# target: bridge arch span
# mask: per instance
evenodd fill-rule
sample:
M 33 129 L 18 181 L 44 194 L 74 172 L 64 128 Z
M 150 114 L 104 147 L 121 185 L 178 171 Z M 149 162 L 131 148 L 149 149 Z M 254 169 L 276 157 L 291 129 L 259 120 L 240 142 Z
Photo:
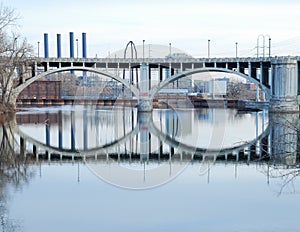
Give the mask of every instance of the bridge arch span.
M 131 90 L 134 95 L 138 98 L 139 98 L 139 91 L 136 86 L 133 85 L 121 78 L 110 74 L 105 72 L 103 72 L 96 68 L 84 67 L 78 67 L 75 66 L 71 67 L 64 67 L 47 71 L 37 75 L 29 79 L 24 83 L 20 85 L 14 89 L 14 93 L 16 97 L 28 86 L 37 80 L 46 76 L 49 75 L 65 71 L 86 71 L 91 72 L 102 75 L 115 80 L 119 82 Z
M 256 79 L 252 77 L 237 71 L 232 70 L 224 68 L 205 67 L 207 68 L 199 68 L 186 71 L 176 74 L 166 79 L 160 83 L 156 86 L 153 87 L 150 92 L 150 98 L 153 99 L 156 94 L 163 88 L 169 84 L 177 80 L 190 75 L 208 72 L 221 72 L 230 74 L 234 74 L 252 82 L 256 85 L 260 87 L 267 95 L 268 99 L 270 99 L 270 89 L 266 86 L 264 85 Z

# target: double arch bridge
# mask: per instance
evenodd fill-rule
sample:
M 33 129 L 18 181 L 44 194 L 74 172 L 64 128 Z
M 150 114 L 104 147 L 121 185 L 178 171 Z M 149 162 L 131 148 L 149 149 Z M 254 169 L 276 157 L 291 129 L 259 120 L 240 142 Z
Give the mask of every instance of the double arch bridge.
M 270 102 L 270 110 L 287 112 L 299 110 L 298 97 L 300 90 L 298 83 L 299 76 L 298 69 L 300 58 L 296 57 L 275 57 L 273 58 L 224 58 L 206 59 L 184 58 L 152 58 L 142 59 L 138 58 L 134 59 L 130 58 L 49 58 L 37 58 L 33 60 L 31 67 L 31 72 L 29 77 L 23 76 L 19 77 L 19 85 L 13 90 L 16 98 L 28 85 L 39 79 L 48 75 L 65 71 L 80 71 L 97 73 L 119 82 L 128 88 L 137 98 L 139 111 L 152 111 L 152 101 L 156 93 L 167 85 L 175 81 L 193 74 L 207 72 L 220 72 L 234 74 L 246 79 L 260 87 L 267 97 Z M 120 70 L 125 70 L 129 71 L 130 78 L 129 82 L 119 75 Z M 159 82 L 154 84 L 152 80 L 152 73 L 154 69 L 158 71 L 158 76 Z M 134 74 L 133 70 L 136 70 L 136 80 L 134 80 Z M 113 74 L 116 69 L 118 74 Z

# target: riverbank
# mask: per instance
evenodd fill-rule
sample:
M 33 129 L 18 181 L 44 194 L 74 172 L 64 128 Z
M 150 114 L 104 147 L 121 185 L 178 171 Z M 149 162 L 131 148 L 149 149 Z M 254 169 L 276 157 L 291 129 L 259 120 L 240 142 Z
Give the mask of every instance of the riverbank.
M 264 102 L 248 101 L 238 100 L 216 99 L 198 99 L 192 98 L 172 99 L 157 99 L 157 98 L 153 100 L 153 108 L 163 109 L 168 108 L 235 108 L 241 110 L 260 110 L 268 108 L 270 102 Z M 85 105 L 108 106 L 133 107 L 137 107 L 138 104 L 137 99 L 123 99 L 119 98 L 119 99 L 59 99 L 26 99 L 17 101 L 17 107 L 44 106 L 51 106 L 74 105 Z

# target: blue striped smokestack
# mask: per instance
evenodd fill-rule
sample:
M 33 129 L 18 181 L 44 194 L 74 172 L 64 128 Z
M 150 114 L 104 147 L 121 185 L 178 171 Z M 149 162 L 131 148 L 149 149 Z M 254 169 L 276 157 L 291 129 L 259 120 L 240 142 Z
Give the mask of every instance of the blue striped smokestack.
M 48 38 L 48 34 L 46 33 L 44 33 L 44 57 L 47 58 L 49 57 L 49 53 Z
M 74 33 L 72 32 L 70 32 L 70 58 L 74 58 Z
M 83 58 L 87 58 L 86 42 L 86 33 L 82 33 L 82 56 Z
M 61 58 L 61 34 L 57 34 L 57 58 Z

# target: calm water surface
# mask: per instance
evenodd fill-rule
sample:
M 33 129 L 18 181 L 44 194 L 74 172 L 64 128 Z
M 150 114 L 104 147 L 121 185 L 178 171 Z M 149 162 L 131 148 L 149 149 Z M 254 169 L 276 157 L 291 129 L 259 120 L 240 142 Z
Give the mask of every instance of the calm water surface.
M 299 169 L 297 153 L 289 152 L 287 156 L 275 153 L 280 147 L 264 149 L 263 141 L 272 146 L 275 138 L 288 131 L 283 126 L 270 128 L 270 119 L 267 112 L 239 113 L 235 110 L 214 109 L 200 110 L 155 110 L 151 117 L 138 115 L 135 110 L 75 108 L 71 107 L 51 108 L 32 109 L 17 116 L 18 128 L 15 133 L 16 145 L 21 137 L 19 130 L 26 134 L 26 150 L 32 154 L 32 144 L 36 143 L 38 153 L 43 154 L 48 147 L 64 150 L 64 157 L 61 161 L 57 156 L 51 158 L 33 157 L 15 168 L 3 166 L 1 173 L 1 228 L 5 231 L 237 231 L 299 231 L 298 213 L 300 208 L 299 183 Z M 298 143 L 297 136 L 289 136 L 289 148 Z M 65 158 L 75 152 L 79 152 L 86 159 Z M 245 150 L 245 154 L 236 155 L 234 147 Z M 20 153 L 21 149 L 15 146 L 16 153 Z M 193 159 L 190 154 L 200 155 Z M 247 148 L 251 149 L 255 145 L 254 150 L 247 152 Z M 268 151 L 272 156 L 264 156 Z

